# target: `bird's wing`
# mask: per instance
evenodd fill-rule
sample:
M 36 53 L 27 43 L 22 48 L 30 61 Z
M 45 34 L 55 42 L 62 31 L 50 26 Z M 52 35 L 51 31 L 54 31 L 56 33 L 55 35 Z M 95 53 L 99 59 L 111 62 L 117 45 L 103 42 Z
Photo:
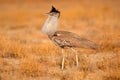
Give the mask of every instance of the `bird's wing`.
M 61 47 L 67 47 L 65 46 L 69 47 L 71 46 L 71 45 L 70 41 L 62 38 L 55 38 L 54 40 L 55 44 L 56 42 L 58 46 L 59 45 Z
M 54 42 L 60 46 L 69 47 L 74 47 L 83 48 L 87 48 L 96 49 L 98 46 L 93 42 L 84 38 L 82 38 L 76 34 L 70 32 L 64 31 L 60 31 L 56 32 L 54 37 L 53 38 Z

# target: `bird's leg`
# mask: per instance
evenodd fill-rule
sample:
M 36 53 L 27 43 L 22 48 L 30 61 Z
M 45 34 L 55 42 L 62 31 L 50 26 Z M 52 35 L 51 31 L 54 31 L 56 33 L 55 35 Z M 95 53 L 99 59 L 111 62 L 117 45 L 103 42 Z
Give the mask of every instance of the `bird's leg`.
M 62 71 L 64 68 L 64 59 L 65 55 L 64 54 L 64 50 L 62 48 L 62 56 L 63 54 L 62 63 Z
M 72 48 L 70 49 L 75 53 L 76 61 L 76 65 L 78 68 L 78 55 L 76 50 Z

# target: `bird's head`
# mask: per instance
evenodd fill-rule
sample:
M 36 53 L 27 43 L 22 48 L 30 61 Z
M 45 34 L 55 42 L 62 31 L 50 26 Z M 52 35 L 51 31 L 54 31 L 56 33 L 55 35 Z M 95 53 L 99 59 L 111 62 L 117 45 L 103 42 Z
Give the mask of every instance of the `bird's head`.
M 60 11 L 58 11 L 53 5 L 52 8 L 50 12 L 46 14 L 48 15 L 48 17 L 44 24 L 42 28 L 42 32 L 48 35 L 53 35 L 57 29 L 59 19 L 60 15 Z
M 46 14 L 48 14 L 50 16 L 54 16 L 59 18 L 60 16 L 60 11 L 58 11 L 53 5 L 52 8 L 50 12 Z

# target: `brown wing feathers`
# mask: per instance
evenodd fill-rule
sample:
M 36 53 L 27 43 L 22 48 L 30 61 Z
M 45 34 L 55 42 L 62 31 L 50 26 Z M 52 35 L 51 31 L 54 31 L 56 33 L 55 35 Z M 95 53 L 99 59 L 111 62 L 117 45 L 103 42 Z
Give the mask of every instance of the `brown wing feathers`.
M 97 49 L 98 47 L 98 45 L 94 43 L 93 42 L 88 40 L 84 38 L 82 38 L 79 36 L 73 33 L 66 31 L 56 31 L 52 38 L 52 39 L 55 43 L 61 47 L 71 47 L 82 48 L 86 48 Z

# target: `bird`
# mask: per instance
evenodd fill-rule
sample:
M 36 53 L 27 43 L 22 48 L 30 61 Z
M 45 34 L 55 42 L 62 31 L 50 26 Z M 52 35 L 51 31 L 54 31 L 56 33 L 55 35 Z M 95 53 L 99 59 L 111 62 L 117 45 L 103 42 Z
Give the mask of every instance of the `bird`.
M 78 63 L 78 52 L 74 49 L 76 48 L 80 48 L 93 49 L 95 50 L 99 48 L 99 46 L 95 43 L 85 38 L 81 37 L 78 35 L 74 33 L 67 31 L 63 31 L 57 30 L 59 20 L 60 16 L 60 11 L 58 10 L 52 5 L 52 8 L 48 14 L 47 12 L 48 17 L 46 21 L 45 22 L 42 27 L 41 32 L 43 32 L 43 33 L 48 35 L 48 37 L 53 43 L 61 48 L 62 55 L 62 59 L 61 68 L 63 71 L 64 67 L 65 60 L 65 56 L 64 53 L 65 55 L 64 49 L 67 48 L 72 50 L 75 54 L 76 62 L 76 64 L 77 68 L 79 64 Z

